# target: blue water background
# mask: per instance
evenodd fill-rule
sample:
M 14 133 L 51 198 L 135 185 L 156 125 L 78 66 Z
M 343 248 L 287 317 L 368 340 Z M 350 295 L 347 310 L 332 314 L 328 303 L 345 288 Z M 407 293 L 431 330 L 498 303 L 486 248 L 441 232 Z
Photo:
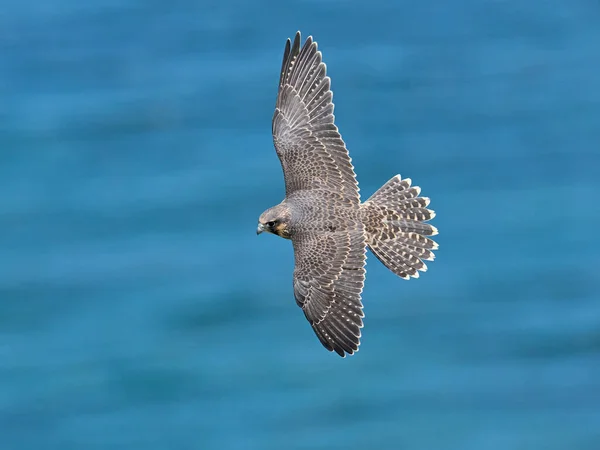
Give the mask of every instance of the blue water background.
M 596 1 L 516 0 L 330 1 L 60 1 L 6 1 L 0 14 L 0 449 L 42 449 L 406 449 L 422 450 L 600 449 L 600 280 L 600 7 Z M 293 252 L 289 241 L 254 233 L 258 214 L 283 198 L 283 178 L 272 144 L 270 126 L 284 41 L 299 29 L 318 40 L 334 84 L 337 123 L 353 157 L 364 199 L 396 173 L 412 178 L 432 200 L 440 246 L 437 259 L 420 279 L 403 282 L 370 256 L 365 290 L 366 320 L 360 353 L 344 360 L 322 348 L 292 297 Z

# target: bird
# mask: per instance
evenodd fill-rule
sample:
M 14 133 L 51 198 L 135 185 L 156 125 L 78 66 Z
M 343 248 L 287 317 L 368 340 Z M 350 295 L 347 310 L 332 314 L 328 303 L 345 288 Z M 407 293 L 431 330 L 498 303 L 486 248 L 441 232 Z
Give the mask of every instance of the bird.
M 366 273 L 367 248 L 392 272 L 403 279 L 415 278 L 428 269 L 424 261 L 433 261 L 438 244 L 430 237 L 438 234 L 437 228 L 427 222 L 435 217 L 435 212 L 428 208 L 431 199 L 422 196 L 420 187 L 413 185 L 411 179 L 395 175 L 365 201 L 361 202 L 356 174 L 345 143 L 335 123 L 333 97 L 330 78 L 317 43 L 310 35 L 301 47 L 301 34 L 298 30 L 293 41 L 287 39 L 281 68 L 272 129 L 274 146 L 283 170 L 285 193 L 283 201 L 263 212 L 258 219 L 257 235 L 266 232 L 292 241 L 294 254 L 293 293 L 296 301 L 323 346 L 342 357 L 355 354 L 359 350 L 364 316 L 362 297 Z

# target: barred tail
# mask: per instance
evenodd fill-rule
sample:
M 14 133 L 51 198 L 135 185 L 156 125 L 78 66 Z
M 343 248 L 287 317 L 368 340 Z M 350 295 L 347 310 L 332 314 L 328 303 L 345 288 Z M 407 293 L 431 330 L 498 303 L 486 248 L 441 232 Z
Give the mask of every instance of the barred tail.
M 428 197 L 419 197 L 421 189 L 417 186 L 411 186 L 411 178 L 402 179 L 397 175 L 385 184 L 361 205 L 363 221 L 367 235 L 368 246 L 375 255 L 386 267 L 397 275 L 405 279 L 410 277 L 419 278 L 419 271 L 426 271 L 428 266 L 422 261 L 435 259 L 433 251 L 438 248 L 438 244 L 426 236 L 433 236 L 438 234 L 437 228 L 425 222 L 435 217 L 435 212 L 427 208 L 430 201 Z

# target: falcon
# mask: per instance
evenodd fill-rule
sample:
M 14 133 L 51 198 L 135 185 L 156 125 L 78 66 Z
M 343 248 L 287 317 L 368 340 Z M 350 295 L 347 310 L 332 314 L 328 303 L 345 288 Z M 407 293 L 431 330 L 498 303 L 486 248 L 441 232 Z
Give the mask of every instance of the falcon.
M 367 200 L 361 203 L 359 189 L 351 159 L 334 120 L 331 83 L 316 42 L 309 36 L 301 47 L 301 34 L 297 31 L 293 43 L 288 39 L 285 48 L 272 127 L 274 145 L 283 169 L 286 196 L 281 203 L 266 210 L 259 218 L 257 233 L 268 232 L 292 241 L 294 252 L 293 290 L 295 299 L 323 346 L 343 357 L 354 354 L 359 348 L 364 315 L 361 297 L 364 285 L 367 247 L 390 270 L 401 278 L 419 277 L 419 271 L 427 271 L 426 261 L 432 261 L 438 245 L 430 237 L 438 233 L 435 227 L 427 223 L 436 214 L 428 208 L 429 198 L 420 196 L 421 188 L 412 185 L 411 179 L 394 176 Z

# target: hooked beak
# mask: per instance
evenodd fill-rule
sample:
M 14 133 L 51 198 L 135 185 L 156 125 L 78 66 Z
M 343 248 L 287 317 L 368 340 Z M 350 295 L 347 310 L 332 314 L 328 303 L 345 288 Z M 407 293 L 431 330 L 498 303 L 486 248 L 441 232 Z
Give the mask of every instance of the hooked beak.
M 262 233 L 265 229 L 263 224 L 259 223 L 257 229 L 256 234 L 258 235 Z

